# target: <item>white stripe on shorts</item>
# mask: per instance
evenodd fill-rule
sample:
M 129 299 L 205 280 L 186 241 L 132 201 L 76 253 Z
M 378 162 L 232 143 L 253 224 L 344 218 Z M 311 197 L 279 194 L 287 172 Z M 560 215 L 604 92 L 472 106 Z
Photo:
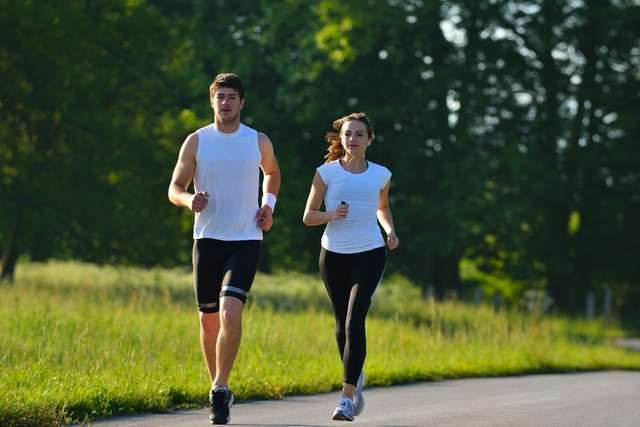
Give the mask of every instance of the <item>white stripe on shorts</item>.
M 228 291 L 240 294 L 244 296 L 248 296 L 248 292 L 242 289 L 232 286 L 223 286 L 222 289 L 223 293 L 224 291 Z

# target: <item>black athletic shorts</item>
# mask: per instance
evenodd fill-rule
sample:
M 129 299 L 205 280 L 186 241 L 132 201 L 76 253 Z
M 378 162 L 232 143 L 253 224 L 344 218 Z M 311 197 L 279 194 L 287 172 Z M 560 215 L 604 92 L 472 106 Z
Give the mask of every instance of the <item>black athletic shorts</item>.
M 193 255 L 194 286 L 197 305 L 200 312 L 209 313 L 219 312 L 219 297 L 224 296 L 231 296 L 239 299 L 244 303 L 252 285 L 257 269 L 261 246 L 261 240 L 227 241 L 205 238 L 194 240 Z

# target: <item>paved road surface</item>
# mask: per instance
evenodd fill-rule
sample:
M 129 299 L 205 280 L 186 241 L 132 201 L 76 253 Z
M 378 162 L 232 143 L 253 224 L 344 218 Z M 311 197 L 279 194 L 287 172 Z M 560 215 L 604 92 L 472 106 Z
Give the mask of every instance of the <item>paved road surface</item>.
M 614 344 L 620 347 L 633 351 L 640 351 L 640 339 L 636 338 L 622 338 L 624 339 L 620 339 L 616 340 Z
M 619 427 L 640 427 L 640 372 L 612 371 L 574 374 L 539 375 L 499 378 L 482 378 L 419 383 L 409 385 L 366 389 L 366 411 L 352 424 L 377 426 L 444 426 L 448 427 L 505 426 L 530 427 L 534 426 Z M 330 416 L 337 402 L 338 393 L 331 393 L 287 398 L 277 401 L 254 401 L 236 404 L 232 409 L 231 425 L 248 426 L 349 426 L 353 423 L 331 421 Z M 203 409 L 163 414 L 147 414 L 114 418 L 92 424 L 101 427 L 135 427 L 150 426 L 195 427 L 208 425 L 207 411 Z

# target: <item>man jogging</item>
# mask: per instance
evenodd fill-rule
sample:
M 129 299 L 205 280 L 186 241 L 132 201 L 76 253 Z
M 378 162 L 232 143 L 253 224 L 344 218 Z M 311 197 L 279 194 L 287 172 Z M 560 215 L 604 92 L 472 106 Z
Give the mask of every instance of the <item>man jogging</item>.
M 200 320 L 200 343 L 211 381 L 210 401 L 211 405 L 210 420 L 212 424 L 227 424 L 230 420 L 230 410 L 234 397 L 228 386 L 228 379 L 240 345 L 242 330 L 242 311 L 256 272 L 263 233 L 271 228 L 273 212 L 281 181 L 279 169 L 271 141 L 267 136 L 241 123 L 240 113 L 245 103 L 244 88 L 239 76 L 225 72 L 216 76 L 209 88 L 210 101 L 214 112 L 214 122 L 188 136 L 181 147 L 168 192 L 169 199 L 174 205 L 186 207 L 195 213 L 193 256 L 194 285 Z M 262 203 L 258 206 L 259 177 L 260 168 L 264 174 Z M 193 180 L 195 193 L 190 193 L 187 189 Z

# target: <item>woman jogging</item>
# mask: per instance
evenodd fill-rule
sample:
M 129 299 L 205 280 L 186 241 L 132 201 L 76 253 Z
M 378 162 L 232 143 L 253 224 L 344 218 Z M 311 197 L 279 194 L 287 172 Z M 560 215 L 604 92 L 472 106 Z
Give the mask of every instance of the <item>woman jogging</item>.
M 378 225 L 378 220 L 386 234 L 386 246 L 393 251 L 399 244 L 388 202 L 391 172 L 385 167 L 366 160 L 365 155 L 375 136 L 369 119 L 365 113 L 353 113 L 334 121 L 333 126 L 337 132 L 330 132 L 325 136 L 329 145 L 325 164 L 317 168 L 306 205 L 303 221 L 308 226 L 327 224 L 321 240 L 321 250 L 319 260 L 320 272 L 333 307 L 336 321 L 336 338 L 343 365 L 343 384 L 341 397 L 333 415 L 334 420 L 352 421 L 365 408 L 362 390 L 364 386 L 364 374 L 362 370 L 366 354 L 365 319 L 371 303 L 371 298 L 382 277 L 386 261 L 385 241 Z M 325 211 L 319 210 L 324 198 Z

